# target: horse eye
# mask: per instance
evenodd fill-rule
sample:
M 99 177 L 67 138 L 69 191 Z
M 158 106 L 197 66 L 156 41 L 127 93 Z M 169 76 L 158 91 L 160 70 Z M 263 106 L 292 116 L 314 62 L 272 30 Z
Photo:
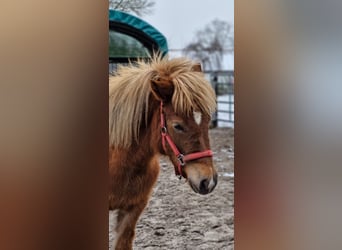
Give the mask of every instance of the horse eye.
M 174 124 L 173 127 L 174 129 L 180 131 L 184 132 L 184 128 L 179 124 Z

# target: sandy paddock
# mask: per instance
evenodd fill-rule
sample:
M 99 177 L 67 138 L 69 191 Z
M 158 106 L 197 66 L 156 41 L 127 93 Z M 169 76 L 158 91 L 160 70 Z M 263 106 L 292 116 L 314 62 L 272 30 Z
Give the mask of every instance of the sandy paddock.
M 193 250 L 220 250 L 225 249 L 229 250 L 234 248 L 234 177 L 233 179 L 234 168 L 233 164 L 234 158 L 234 130 L 229 128 L 217 128 L 210 130 L 211 145 L 214 152 L 214 162 L 219 175 L 218 184 L 215 190 L 209 195 L 200 195 L 193 192 L 184 179 L 178 180 L 174 174 L 174 169 L 170 162 L 166 159 L 161 159 L 161 165 L 160 174 L 151 199 L 147 207 L 138 222 L 136 230 L 136 237 L 134 243 L 134 249 L 155 250 L 169 250 L 173 249 L 180 250 L 186 249 Z M 109 234 L 109 246 L 111 247 L 112 234 Z

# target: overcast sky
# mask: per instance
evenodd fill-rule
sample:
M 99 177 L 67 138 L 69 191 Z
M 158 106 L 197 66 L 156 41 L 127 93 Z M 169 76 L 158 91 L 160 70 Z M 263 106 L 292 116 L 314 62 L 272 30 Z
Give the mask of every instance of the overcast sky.
M 182 49 L 189 43 L 193 41 L 196 31 L 202 29 L 214 19 L 218 19 L 229 22 L 233 27 L 234 23 L 234 0 L 155 0 L 154 13 L 144 16 L 143 19 L 156 28 L 167 38 L 169 49 Z M 229 56 L 225 60 L 226 68 L 232 69 L 234 67 L 233 62 L 233 56 Z

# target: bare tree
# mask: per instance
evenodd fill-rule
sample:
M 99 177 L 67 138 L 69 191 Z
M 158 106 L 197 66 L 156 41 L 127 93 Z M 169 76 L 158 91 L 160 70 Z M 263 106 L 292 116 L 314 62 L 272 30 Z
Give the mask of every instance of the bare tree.
M 227 22 L 216 19 L 204 27 L 204 29 L 197 31 L 195 37 L 194 41 L 190 43 L 183 49 L 185 54 L 188 56 L 201 61 L 205 70 L 222 69 L 222 65 L 223 55 L 227 53 L 232 53 L 234 50 L 234 41 L 232 29 L 231 25 Z
M 122 11 L 135 14 L 136 15 L 141 17 L 147 14 L 151 14 L 153 12 L 153 8 L 155 4 L 156 3 L 152 0 L 109 0 L 109 9 L 119 10 Z

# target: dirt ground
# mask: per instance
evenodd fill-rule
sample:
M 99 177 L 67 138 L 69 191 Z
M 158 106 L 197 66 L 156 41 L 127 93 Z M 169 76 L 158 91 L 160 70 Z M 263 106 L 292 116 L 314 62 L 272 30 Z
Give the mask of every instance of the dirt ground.
M 148 205 L 139 220 L 136 229 L 136 237 L 134 243 L 134 249 L 155 250 L 169 250 L 173 249 L 180 250 L 229 250 L 234 249 L 234 136 L 234 130 L 229 128 L 216 128 L 210 130 L 211 146 L 214 153 L 214 162 L 219 176 L 217 185 L 215 189 L 211 194 L 205 195 L 196 194 L 185 181 L 184 179 L 180 180 L 174 175 L 174 169 L 170 162 L 165 158 L 161 159 L 161 165 L 160 174 L 151 199 Z M 109 235 L 110 240 L 113 235 Z

